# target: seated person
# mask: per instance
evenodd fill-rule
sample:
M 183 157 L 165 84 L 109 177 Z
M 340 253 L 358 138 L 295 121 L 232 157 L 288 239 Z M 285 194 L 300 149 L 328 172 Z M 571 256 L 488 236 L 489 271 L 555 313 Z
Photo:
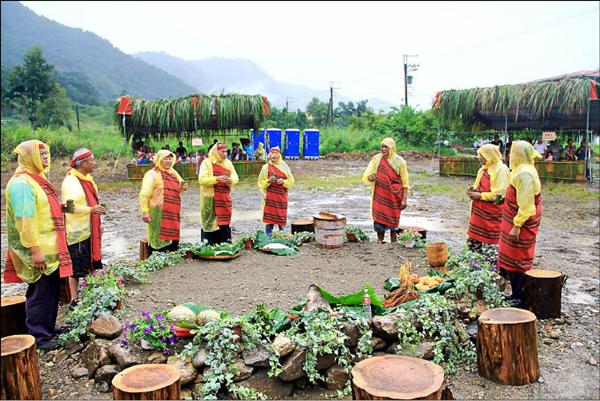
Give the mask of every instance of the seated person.
M 179 159 L 179 162 L 182 164 L 189 164 L 190 162 L 190 161 L 187 157 L 186 155 L 182 155 Z
M 562 152 L 563 151 L 562 147 L 556 140 L 552 140 L 549 145 L 546 152 L 552 155 L 552 159 L 551 160 L 557 161 L 561 160 Z
M 567 146 L 565 148 L 565 159 L 569 161 L 573 161 L 577 160 L 577 156 L 576 154 L 577 150 L 574 145 L 573 142 L 572 138 L 569 138 L 567 142 Z
M 233 161 L 237 161 L 241 160 L 242 153 L 242 149 L 240 148 L 238 143 L 234 142 L 233 142 L 230 156 L 230 160 Z
M 188 154 L 186 149 L 183 145 L 182 141 L 179 141 L 179 145 L 175 152 L 178 157 L 187 156 L 187 154 Z

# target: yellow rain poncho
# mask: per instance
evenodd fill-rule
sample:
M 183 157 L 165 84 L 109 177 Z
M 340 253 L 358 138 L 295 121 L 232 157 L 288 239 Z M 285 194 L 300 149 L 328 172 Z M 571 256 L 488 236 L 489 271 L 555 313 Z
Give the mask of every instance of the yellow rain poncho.
M 283 181 L 283 186 L 288 189 L 291 188 L 295 181 L 290 169 L 286 162 L 285 164 L 280 154 L 279 162 L 274 162 L 270 159 L 262 168 L 259 174 L 258 179 L 258 186 L 262 194 L 266 196 L 266 191 L 270 184 L 268 181 L 268 168 L 270 164 L 285 173 L 286 177 Z
M 487 144 L 480 147 L 477 151 L 478 154 L 486 159 L 486 163 L 479 170 L 473 186 L 474 188 L 478 188 L 480 182 L 484 171 L 486 169 L 490 178 L 491 190 L 490 192 L 481 193 L 481 200 L 488 201 L 494 201 L 497 194 L 505 196 L 507 188 L 509 184 L 510 172 L 509 168 L 502 162 L 502 156 L 497 145 Z
M 98 189 L 91 174 L 84 175 L 74 168 L 72 168 L 63 181 L 61 189 L 61 196 L 64 201 L 69 200 L 74 200 L 75 212 L 67 214 L 65 216 L 67 236 L 67 243 L 70 245 L 81 242 L 90 237 L 91 233 L 91 229 L 90 216 L 92 208 L 88 205 L 85 193 L 79 179 L 91 182 L 97 193 Z
M 401 156 L 397 154 L 395 141 L 391 138 L 386 138 L 380 143 L 386 145 L 389 149 L 388 162 L 400 177 L 402 182 L 402 186 L 406 189 L 410 188 L 408 171 L 406 161 Z M 374 182 L 369 181 L 368 177 L 371 175 L 377 175 L 379 164 L 383 155 L 382 153 L 378 153 L 372 158 L 363 175 L 362 180 L 364 184 L 372 186 L 372 195 L 374 188 Z
M 254 156 L 254 159 L 258 161 L 266 161 L 266 152 L 264 148 L 264 144 L 261 142 L 259 142 L 253 156 Z
M 164 184 L 161 171 L 167 172 L 175 177 L 180 183 L 184 181 L 179 174 L 172 168 L 166 170 L 161 163 L 164 158 L 170 155 L 173 156 L 174 163 L 176 159 L 174 152 L 162 149 L 154 157 L 155 166 L 159 171 L 154 168 L 148 171 L 144 176 L 142 183 L 142 188 L 139 195 L 140 206 L 142 214 L 149 213 L 151 220 L 147 227 L 147 236 L 150 246 L 155 249 L 160 249 L 171 244 L 171 240 L 163 240 L 159 238 L 162 219 L 162 211 L 164 200 Z
M 513 221 L 514 226 L 520 227 L 532 216 L 536 214 L 535 198 L 541 191 L 541 185 L 537 171 L 534 165 L 534 160 L 542 157 L 531 144 L 525 141 L 519 140 L 512 143 L 510 155 L 510 167 L 511 171 L 509 184 L 515 188 L 519 210 Z
M 258 178 L 258 186 L 261 192 L 265 197 L 262 202 L 263 216 L 262 221 L 266 224 L 276 224 L 282 226 L 287 224 L 288 190 L 294 183 L 294 178 L 288 165 L 282 159 L 280 151 L 278 147 L 273 147 L 269 154 L 269 161 L 262 168 Z M 277 178 L 282 180 L 282 184 L 269 182 L 269 174 Z M 275 163 L 274 159 L 277 155 L 279 156 Z
M 30 283 L 36 282 L 42 274 L 51 275 L 58 267 L 58 255 L 57 236 L 51 215 L 48 197 L 39 184 L 26 174 L 16 174 L 26 172 L 39 175 L 46 178 L 46 174 L 50 169 L 50 162 L 47 167 L 43 167 L 39 145 L 44 146 L 49 153 L 48 158 L 50 160 L 50 148 L 39 140 L 30 140 L 21 143 L 14 151 L 18 156 L 18 166 L 12 178 L 8 181 L 5 193 L 6 199 L 7 215 L 6 222 L 8 241 L 8 247 L 12 254 L 12 258 L 17 277 L 25 282 Z M 38 271 L 33 267 L 30 248 L 38 246 L 46 258 L 47 268 L 42 272 Z
M 214 202 L 214 186 L 217 182 L 217 178 L 213 174 L 213 164 L 221 167 L 229 171 L 231 180 L 229 187 L 231 188 L 239 182 L 239 178 L 232 163 L 227 159 L 221 159 L 218 152 L 218 143 L 211 148 L 206 158 L 202 163 L 200 167 L 200 172 L 198 176 L 198 180 L 200 187 L 200 204 L 202 220 L 202 229 L 206 232 L 213 232 L 218 230 L 217 217 Z

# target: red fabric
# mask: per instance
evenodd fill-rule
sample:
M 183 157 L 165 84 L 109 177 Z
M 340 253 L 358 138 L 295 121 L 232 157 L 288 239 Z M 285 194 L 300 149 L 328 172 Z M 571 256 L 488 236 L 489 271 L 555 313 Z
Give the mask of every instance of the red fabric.
M 599 99 L 598 94 L 598 89 L 596 81 L 592 80 L 590 80 L 590 100 L 597 100 Z
M 131 115 L 133 111 L 132 104 L 130 96 L 123 96 L 120 98 L 120 102 L 118 107 L 117 114 L 120 114 Z
M 217 150 L 222 150 L 227 149 L 227 145 L 225 144 L 220 143 L 220 144 L 217 145 Z
M 372 213 L 373 220 L 388 227 L 395 228 L 399 227 L 399 221 L 401 212 L 400 208 L 404 190 L 399 174 L 396 173 L 385 157 L 382 157 L 377 171 L 377 179 L 375 183 L 373 196 Z
M 502 210 L 501 235 L 499 245 L 499 253 L 498 262 L 499 266 L 509 271 L 522 273 L 532 269 L 537 234 L 541 220 L 542 206 L 540 193 L 535 198 L 536 214 L 528 219 L 521 228 L 518 241 L 513 241 L 509 238 L 508 234 L 513 227 L 513 220 L 518 212 L 518 206 L 516 200 L 516 189 L 511 185 L 509 185 Z
M 467 233 L 469 237 L 477 241 L 490 244 L 498 244 L 500 237 L 500 225 L 502 218 L 502 210 L 501 206 L 489 201 L 477 200 L 472 200 L 472 206 L 469 227 Z M 491 191 L 491 184 L 488 172 L 484 169 L 482 177 L 478 186 L 477 191 L 481 193 Z
M 267 100 L 267 98 L 263 96 L 262 98 L 262 102 L 263 110 L 266 116 L 270 115 L 270 112 Z
M 265 205 L 263 213 L 263 223 L 268 224 L 276 224 L 284 227 L 287 223 L 288 189 L 282 184 L 274 183 L 270 183 L 266 193 Z M 274 176 L 278 178 L 285 179 L 287 178 L 285 173 L 272 165 L 268 165 L 268 177 Z
M 70 166 L 73 168 L 75 168 L 75 163 L 78 161 L 83 160 L 93 155 L 94 154 L 90 151 L 87 152 L 79 156 L 72 160 L 71 159 Z
M 23 172 L 16 175 L 28 174 L 42 189 L 46 194 L 50 208 L 50 212 L 56 234 L 57 239 L 59 274 L 61 278 L 72 276 L 72 264 L 67 245 L 64 216 L 62 211 L 62 207 L 58 193 L 53 185 L 44 178 L 39 175 Z M 12 258 L 12 253 L 8 249 L 4 277 L 5 283 L 19 283 L 23 281 L 17 276 L 14 264 Z
M 162 174 L 163 184 L 163 200 L 162 217 L 159 238 L 163 240 L 179 241 L 180 237 L 180 220 L 181 200 L 180 191 L 181 185 L 178 179 L 173 175 L 165 171 L 155 168 L 158 171 Z
M 91 237 L 91 255 L 92 265 L 101 264 L 102 257 L 101 250 L 101 219 L 99 214 L 91 213 L 90 215 Z M 78 179 L 85 193 L 87 203 L 89 207 L 93 207 L 99 204 L 98 194 L 91 181 L 89 181 Z
M 443 92 L 439 92 L 436 94 L 434 106 L 435 109 L 439 109 L 441 105 L 441 99 Z
M 231 221 L 232 209 L 232 202 L 229 185 L 222 182 L 217 182 L 214 186 L 214 204 L 217 221 L 218 226 L 229 225 Z M 229 176 L 231 175 L 230 171 L 223 167 L 213 163 L 212 167 L 213 169 L 213 176 L 219 176 L 224 175 Z

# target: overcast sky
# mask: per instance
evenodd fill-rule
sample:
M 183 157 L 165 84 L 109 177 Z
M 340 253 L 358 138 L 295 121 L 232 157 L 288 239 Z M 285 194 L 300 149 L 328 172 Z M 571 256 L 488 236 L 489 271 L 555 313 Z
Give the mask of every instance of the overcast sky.
M 600 62 L 600 2 L 260 2 L 46 2 L 24 1 L 25 5 L 37 13 L 68 26 L 91 31 L 108 40 L 119 49 L 129 54 L 145 51 L 162 51 L 187 60 L 213 57 L 246 58 L 256 62 L 276 80 L 304 85 L 316 89 L 328 89 L 330 81 L 337 81 L 338 92 L 354 99 L 378 97 L 400 105 L 403 98 L 403 54 L 419 54 L 409 62 L 420 64 L 409 93 L 409 103 L 421 109 L 429 108 L 436 92 L 445 89 L 517 83 L 580 70 L 598 69 Z

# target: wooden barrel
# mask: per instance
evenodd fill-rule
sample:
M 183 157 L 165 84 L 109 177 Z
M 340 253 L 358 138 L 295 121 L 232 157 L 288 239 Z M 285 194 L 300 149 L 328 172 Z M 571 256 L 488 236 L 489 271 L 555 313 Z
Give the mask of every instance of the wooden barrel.
M 444 379 L 444 372 L 441 366 L 425 360 L 406 356 L 392 355 L 384 355 L 366 359 L 355 365 L 351 372 L 352 382 L 353 399 L 360 400 L 395 399 L 403 399 L 407 400 L 426 399 L 438 400 L 442 398 Z
M 431 243 L 427 243 L 426 247 L 426 251 L 428 262 L 432 267 L 436 268 L 445 266 L 447 261 L 447 244 L 444 242 L 433 242 Z
M 5 337 L 18 334 L 27 334 L 27 330 L 25 321 L 26 315 L 25 308 L 26 296 L 8 296 L 6 297 L 1 297 L 0 330 L 0 337 Z
M 314 220 L 310 219 L 297 219 L 292 221 L 291 226 L 291 233 L 294 234 L 298 232 L 310 232 L 314 233 L 315 231 Z
M 23 335 L 15 335 L 1 338 L 1 400 L 38 400 L 42 399 L 42 391 L 39 364 L 39 359 L 36 350 L 35 338 L 27 334 Z
M 524 285 L 523 306 L 533 312 L 539 319 L 554 318 L 560 317 L 561 311 L 561 291 L 568 277 L 557 271 L 538 269 L 534 269 L 525 272 L 524 279 Z
M 113 399 L 118 400 L 180 400 L 180 374 L 176 368 L 172 365 L 162 364 L 142 364 L 130 367 L 114 376 L 112 381 L 113 391 Z
M 423 240 L 425 240 L 427 235 L 427 231 L 425 228 L 413 226 L 403 226 L 401 225 L 397 228 L 399 229 L 401 233 L 407 230 L 409 230 L 417 233 L 421 236 Z
M 321 214 L 313 216 L 315 231 L 315 241 L 318 247 L 329 249 L 339 248 L 343 246 L 344 238 L 345 240 L 346 217 L 341 215 L 319 213 Z

